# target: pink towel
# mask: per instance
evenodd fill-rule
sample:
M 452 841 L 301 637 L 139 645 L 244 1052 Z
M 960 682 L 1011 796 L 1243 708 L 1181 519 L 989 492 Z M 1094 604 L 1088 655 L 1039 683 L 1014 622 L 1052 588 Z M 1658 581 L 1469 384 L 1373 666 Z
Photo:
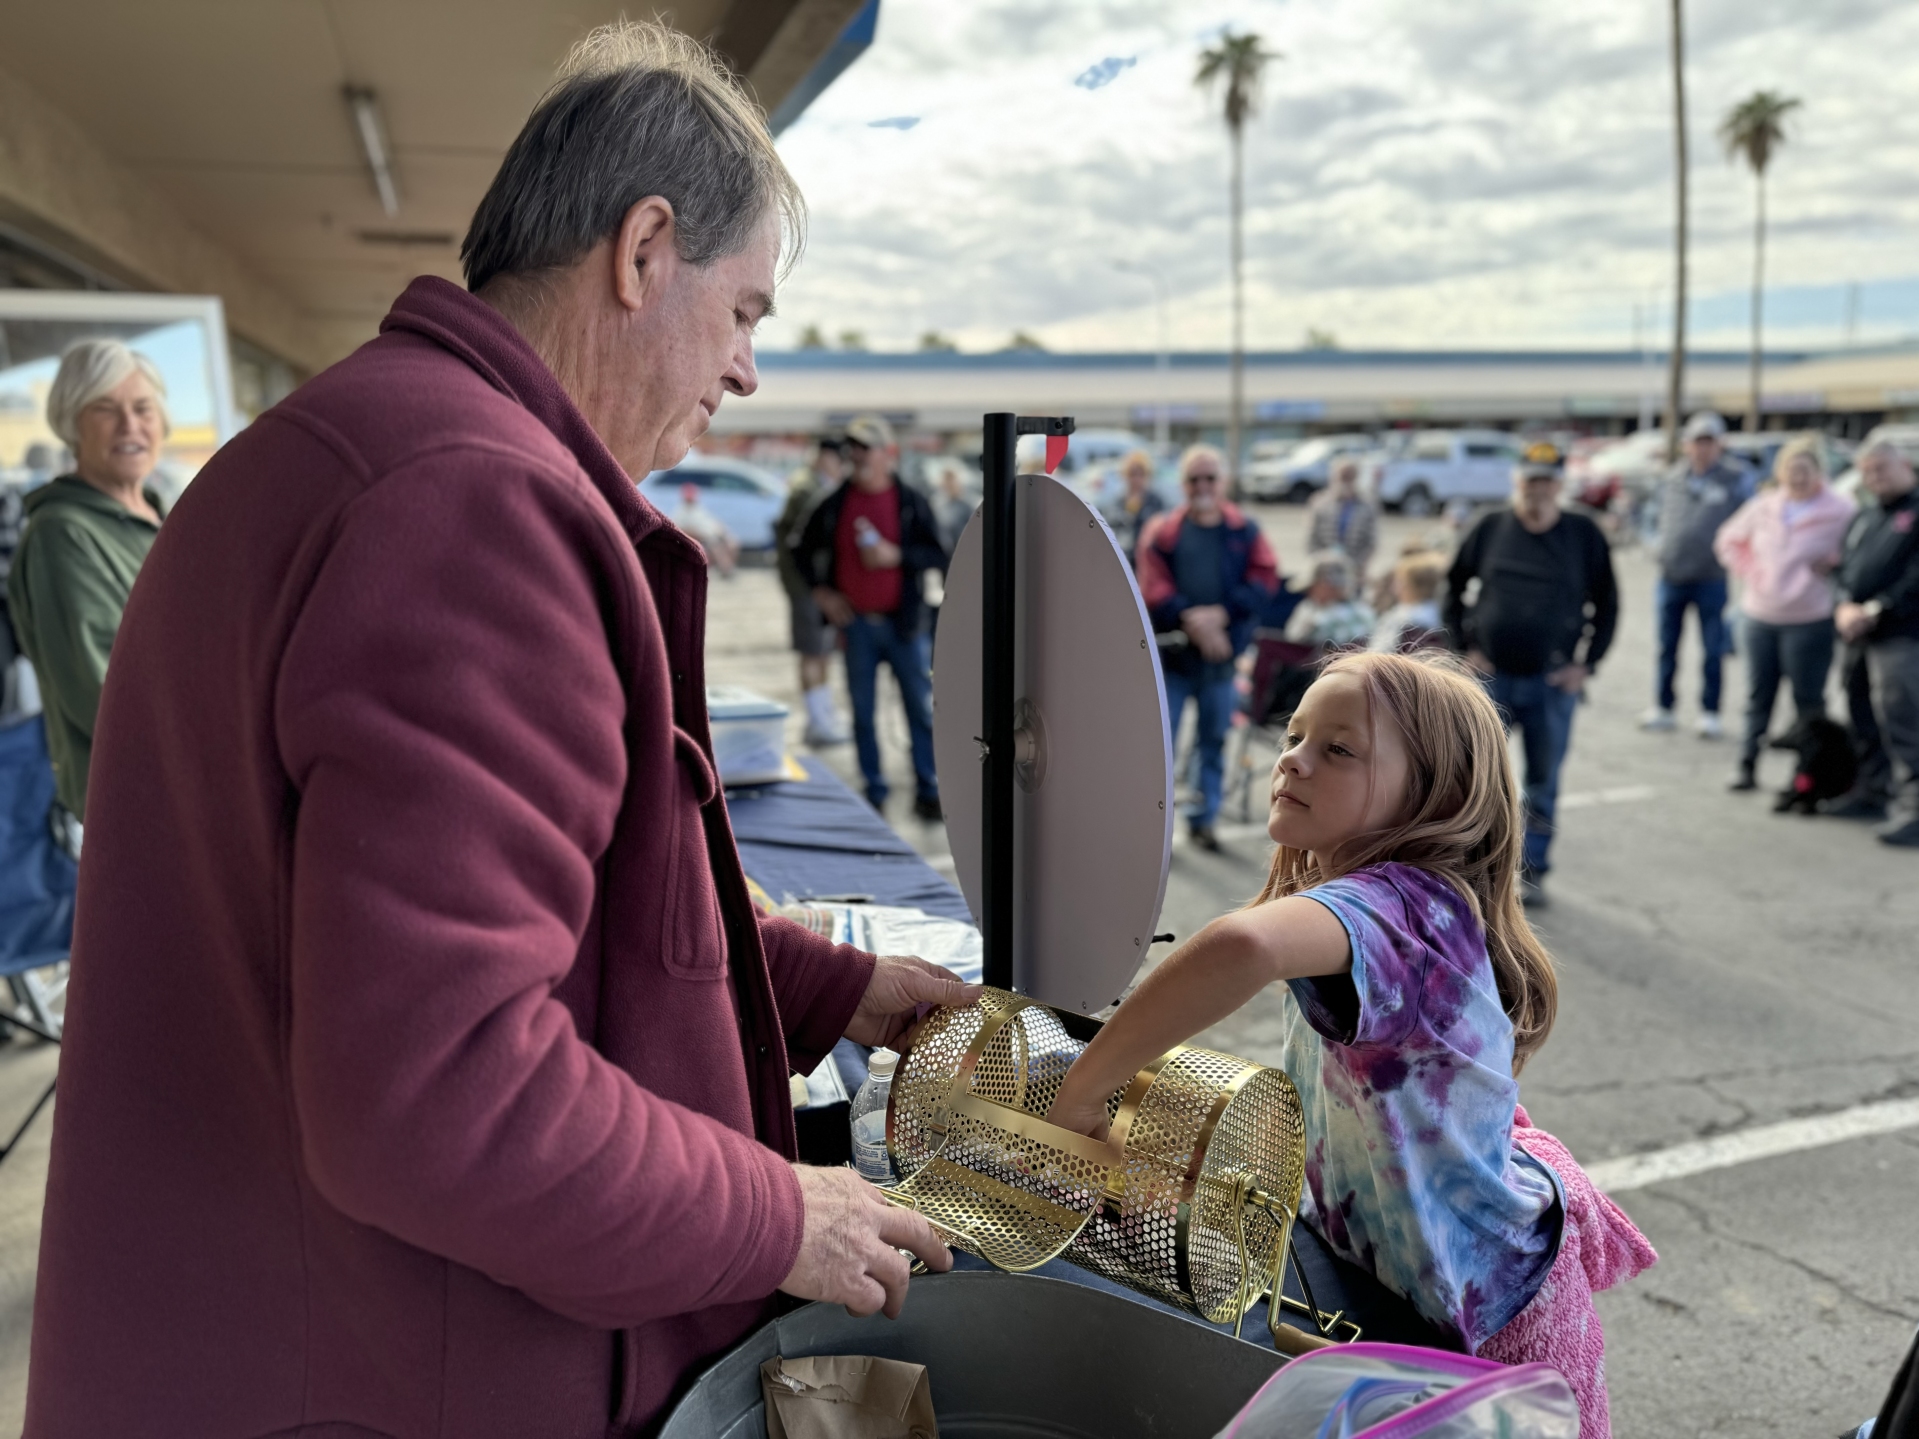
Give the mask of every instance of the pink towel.
M 1543 1362 L 1563 1374 L 1579 1402 L 1581 1439 L 1612 1439 L 1605 1375 L 1603 1329 L 1592 1295 L 1641 1273 L 1658 1259 L 1651 1245 L 1619 1207 L 1595 1188 L 1565 1146 L 1548 1132 L 1533 1128 L 1523 1106 L 1516 1108 L 1514 1138 L 1529 1155 L 1550 1167 L 1559 1178 L 1565 1197 L 1565 1227 L 1560 1253 L 1541 1287 L 1523 1310 L 1479 1348 L 1479 1356 L 1509 1364 Z

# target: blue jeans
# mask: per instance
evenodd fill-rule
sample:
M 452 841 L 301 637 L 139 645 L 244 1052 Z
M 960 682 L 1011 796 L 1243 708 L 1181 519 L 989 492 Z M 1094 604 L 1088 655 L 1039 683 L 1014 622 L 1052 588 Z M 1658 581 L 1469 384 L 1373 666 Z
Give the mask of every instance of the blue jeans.
M 1798 624 L 1774 625 L 1745 615 L 1739 622 L 1749 681 L 1748 703 L 1741 759 L 1748 764 L 1755 762 L 1768 731 L 1781 678 L 1789 679 L 1797 718 L 1825 714 L 1824 690 L 1833 655 L 1836 634 L 1830 619 Z
M 1169 670 L 1164 673 L 1170 726 L 1176 735 L 1188 698 L 1197 701 L 1196 751 L 1199 759 L 1199 806 L 1187 812 L 1189 823 L 1195 826 L 1212 826 L 1217 818 L 1222 798 L 1224 741 L 1237 699 L 1231 667 L 1226 667 L 1224 678 L 1208 679 L 1204 671 L 1184 672 Z
M 903 638 L 890 616 L 857 615 L 845 629 L 845 659 L 858 759 L 869 801 L 879 807 L 890 793 L 883 771 L 875 720 L 878 669 L 882 660 L 891 668 L 900 690 L 908 724 L 918 797 L 938 798 L 938 786 L 931 727 L 930 642 L 925 636 Z
M 1486 681 L 1486 687 L 1508 728 L 1519 728 L 1525 760 L 1523 793 L 1525 804 L 1523 859 L 1526 870 L 1540 876 L 1549 870 L 1549 849 L 1553 833 L 1560 770 L 1567 751 L 1578 697 L 1547 683 L 1544 675 L 1522 676 L 1499 672 Z
M 1675 707 L 1675 682 L 1686 608 L 1697 608 L 1703 649 L 1701 706 L 1705 712 L 1718 714 L 1721 704 L 1722 659 L 1729 652 L 1724 615 L 1727 598 L 1727 582 L 1723 579 L 1677 583 L 1660 580 L 1656 592 L 1660 647 L 1657 693 L 1658 706 L 1669 710 Z

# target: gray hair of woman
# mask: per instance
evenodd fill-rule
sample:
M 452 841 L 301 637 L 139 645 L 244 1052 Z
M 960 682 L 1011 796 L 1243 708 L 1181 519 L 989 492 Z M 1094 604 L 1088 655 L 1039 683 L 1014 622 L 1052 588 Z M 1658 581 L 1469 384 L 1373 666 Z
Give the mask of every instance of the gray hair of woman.
M 533 279 L 575 264 L 597 244 L 616 235 L 629 208 L 648 196 L 662 197 L 673 209 L 676 251 L 688 263 L 702 267 L 743 251 L 772 213 L 778 215 L 789 268 L 803 243 L 806 210 L 800 190 L 778 155 L 761 109 L 718 59 L 699 41 L 659 23 L 620 21 L 594 31 L 576 46 L 510 149 L 477 211 L 460 249 L 468 289 L 477 292 L 498 276 Z
M 78 419 L 86 408 L 109 393 L 135 373 L 143 374 L 155 391 L 165 433 L 170 433 L 164 378 L 155 362 L 116 339 L 100 338 L 77 341 L 66 350 L 47 397 L 47 424 L 69 449 L 78 450 Z
M 1337 589 L 1342 599 L 1351 599 L 1355 588 L 1356 574 L 1352 560 L 1341 550 L 1322 550 L 1309 555 L 1307 560 L 1308 588 L 1323 580 Z

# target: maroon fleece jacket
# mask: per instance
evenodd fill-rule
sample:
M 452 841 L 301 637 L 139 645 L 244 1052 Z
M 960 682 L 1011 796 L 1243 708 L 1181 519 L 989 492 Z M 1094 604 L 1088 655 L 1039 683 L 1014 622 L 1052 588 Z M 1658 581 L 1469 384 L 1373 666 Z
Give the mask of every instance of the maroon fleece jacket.
M 491 309 L 444 280 L 411 285 L 369 345 L 302 388 L 217 454 L 182 498 L 143 569 L 116 642 L 98 726 L 33 1332 L 26 1434 L 59 1436 L 600 1436 L 636 1434 L 692 1368 L 768 1317 L 803 1230 L 787 1076 L 831 1048 L 866 989 L 872 958 L 753 913 L 714 773 L 702 690 L 706 573 L 700 550 L 646 504 L 529 346 Z

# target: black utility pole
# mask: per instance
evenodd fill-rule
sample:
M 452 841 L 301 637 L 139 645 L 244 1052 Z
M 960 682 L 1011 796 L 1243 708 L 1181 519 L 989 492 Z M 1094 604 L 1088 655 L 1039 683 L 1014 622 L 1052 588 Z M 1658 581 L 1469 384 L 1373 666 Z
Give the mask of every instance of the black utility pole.
M 982 638 L 982 892 L 983 981 L 1005 991 L 1014 988 L 1013 952 L 1014 942 L 1016 743 L 1015 725 L 1018 634 L 1016 541 L 1017 439 L 1020 434 L 1039 434 L 1055 440 L 1072 434 L 1075 425 L 1071 417 L 1017 417 L 1009 412 L 984 415 L 982 461 L 984 492 L 982 516 L 984 544 Z

